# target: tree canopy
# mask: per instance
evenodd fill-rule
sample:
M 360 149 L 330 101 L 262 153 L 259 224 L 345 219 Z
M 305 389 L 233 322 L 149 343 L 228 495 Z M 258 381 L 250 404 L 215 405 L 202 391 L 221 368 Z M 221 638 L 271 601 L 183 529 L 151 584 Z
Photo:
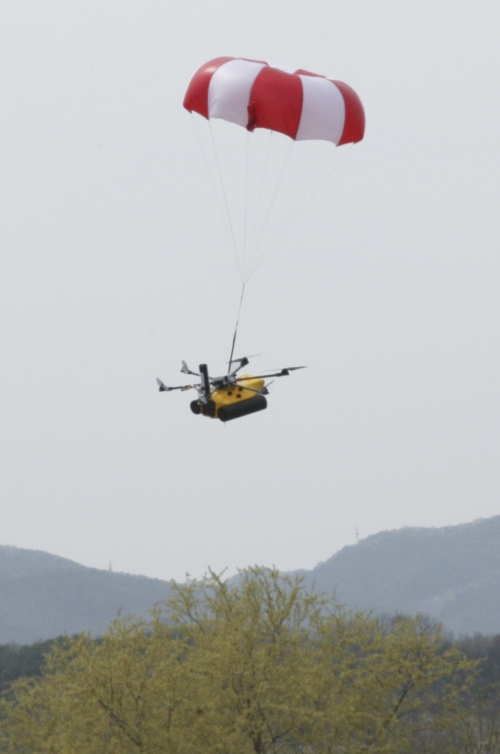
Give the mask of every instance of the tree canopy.
M 262 754 L 366 752 L 403 753 L 417 740 L 427 741 L 430 731 L 451 732 L 463 710 L 463 701 L 475 666 L 420 619 L 399 618 L 387 626 L 368 614 L 344 612 L 334 600 L 304 589 L 299 578 L 286 577 L 273 569 L 251 568 L 229 582 L 212 572 L 203 580 L 175 586 L 174 597 L 154 610 L 149 621 L 119 617 L 98 642 L 84 634 L 53 645 L 43 676 L 15 682 L 1 704 L 0 750 L 8 753 L 95 754 L 154 754 Z

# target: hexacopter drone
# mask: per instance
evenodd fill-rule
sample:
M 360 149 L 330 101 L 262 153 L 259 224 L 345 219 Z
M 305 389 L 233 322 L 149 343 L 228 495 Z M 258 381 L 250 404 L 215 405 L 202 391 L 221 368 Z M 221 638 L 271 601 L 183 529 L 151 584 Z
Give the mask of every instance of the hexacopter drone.
M 273 373 L 254 376 L 246 374 L 237 377 L 240 370 L 250 362 L 247 357 L 236 359 L 230 359 L 228 373 L 220 377 L 209 377 L 207 364 L 199 365 L 199 373 L 194 372 L 189 369 L 186 362 L 182 362 L 181 373 L 200 377 L 200 383 L 191 385 L 173 386 L 167 386 L 157 377 L 160 392 L 176 390 L 184 391 L 195 388 L 198 392 L 198 399 L 191 402 L 190 407 L 193 413 L 213 418 L 217 418 L 224 422 L 266 409 L 268 389 L 266 385 L 266 379 L 273 377 L 289 376 L 290 372 L 306 367 L 289 367 Z M 234 364 L 238 365 L 235 369 L 231 369 Z

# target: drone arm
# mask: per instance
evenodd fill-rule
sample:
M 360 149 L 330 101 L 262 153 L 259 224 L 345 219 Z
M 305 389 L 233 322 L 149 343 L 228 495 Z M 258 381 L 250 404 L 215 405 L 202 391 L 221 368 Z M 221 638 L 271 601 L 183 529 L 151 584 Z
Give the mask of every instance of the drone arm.
M 250 391 L 259 395 L 264 395 L 268 394 L 267 386 L 265 384 L 262 388 L 258 389 L 253 388 L 243 385 L 240 387 L 239 385 L 238 389 L 244 390 L 246 391 Z M 249 378 L 244 378 L 247 379 Z
M 271 373 L 264 375 L 255 375 L 257 376 L 252 375 L 252 379 L 266 379 L 272 377 L 289 376 L 290 372 L 298 369 L 307 368 L 305 367 L 291 367 L 289 368 L 284 368 L 280 371 L 275 373 Z M 235 380 L 236 382 L 241 381 L 249 378 L 242 377 L 237 377 Z
M 246 357 L 241 357 L 243 358 L 232 359 L 229 363 L 230 367 L 233 364 L 238 364 L 237 370 L 245 366 L 249 363 L 249 359 Z
M 185 391 L 193 388 L 194 386 L 190 385 L 176 386 L 166 386 L 158 377 L 156 380 L 159 387 L 159 391 L 162 392 L 167 391 L 178 390 Z
M 230 369 L 232 364 L 237 364 L 236 368 L 229 372 L 228 377 L 233 379 L 237 375 L 238 371 L 248 364 L 249 364 L 249 359 L 246 357 L 237 359 L 233 359 L 229 364 Z

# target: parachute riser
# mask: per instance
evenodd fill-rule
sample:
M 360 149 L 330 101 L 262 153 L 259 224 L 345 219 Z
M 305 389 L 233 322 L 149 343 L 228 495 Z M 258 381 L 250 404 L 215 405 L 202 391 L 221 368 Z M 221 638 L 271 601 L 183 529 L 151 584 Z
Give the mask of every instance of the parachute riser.
M 243 283 L 241 293 L 236 322 L 232 343 L 229 362 L 228 363 L 228 377 L 231 372 L 231 366 L 233 362 L 234 351 L 235 347 L 237 334 L 243 299 L 244 294 L 245 290 L 245 283 Z

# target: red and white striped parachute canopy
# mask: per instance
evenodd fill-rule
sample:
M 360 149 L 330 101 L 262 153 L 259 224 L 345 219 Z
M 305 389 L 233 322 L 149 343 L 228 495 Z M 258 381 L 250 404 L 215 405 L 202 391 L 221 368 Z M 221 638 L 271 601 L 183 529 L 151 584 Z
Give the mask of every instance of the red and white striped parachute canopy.
M 347 84 L 299 69 L 295 70 L 241 58 L 221 57 L 207 62 L 195 73 L 189 84 L 184 101 L 184 107 L 191 112 L 196 112 L 208 119 L 218 118 L 238 124 L 252 131 L 257 127 L 280 132 L 296 140 L 326 140 L 338 145 L 361 141 L 364 135 L 365 117 L 362 104 L 357 94 Z

